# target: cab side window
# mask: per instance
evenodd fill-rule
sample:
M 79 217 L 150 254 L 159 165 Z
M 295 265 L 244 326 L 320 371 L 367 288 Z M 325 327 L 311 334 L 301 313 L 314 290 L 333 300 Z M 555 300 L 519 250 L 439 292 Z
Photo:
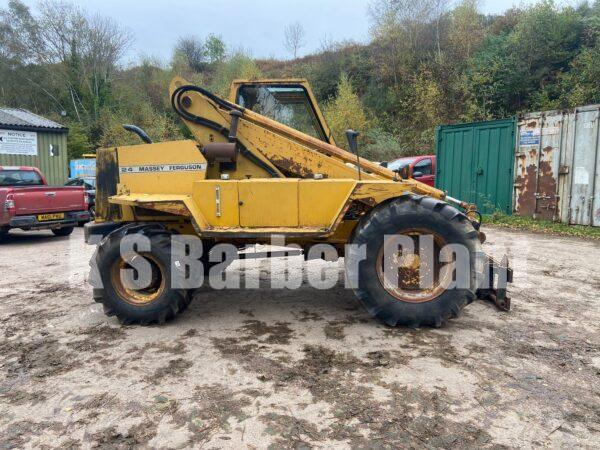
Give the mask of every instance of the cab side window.
M 423 175 L 431 175 L 432 173 L 432 160 L 428 158 L 429 159 L 424 159 L 418 162 L 414 165 L 413 173 L 418 172 L 419 172 Z

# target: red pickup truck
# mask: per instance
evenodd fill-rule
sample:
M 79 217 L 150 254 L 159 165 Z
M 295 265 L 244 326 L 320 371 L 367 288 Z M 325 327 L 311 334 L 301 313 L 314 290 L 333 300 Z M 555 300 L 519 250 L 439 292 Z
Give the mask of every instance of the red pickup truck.
M 409 177 L 434 187 L 435 182 L 436 164 L 436 155 L 420 155 L 422 156 L 405 157 L 392 161 L 387 164 L 387 168 L 400 174 L 404 174 Z
M 0 166 L 0 239 L 6 235 L 10 229 L 17 228 L 24 230 L 51 230 L 56 236 L 68 236 L 78 224 L 89 220 L 88 203 L 88 197 L 83 187 L 77 186 L 48 186 L 45 177 L 36 167 L 26 167 Z

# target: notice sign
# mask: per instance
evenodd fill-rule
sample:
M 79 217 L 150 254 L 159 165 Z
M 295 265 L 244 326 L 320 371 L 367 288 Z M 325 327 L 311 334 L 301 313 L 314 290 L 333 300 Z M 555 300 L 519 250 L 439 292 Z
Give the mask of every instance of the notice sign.
M 520 131 L 519 146 L 539 145 L 540 141 L 540 129 L 527 130 Z
M 0 130 L 0 154 L 24 155 L 29 156 L 38 156 L 37 133 L 35 132 L 9 130 Z

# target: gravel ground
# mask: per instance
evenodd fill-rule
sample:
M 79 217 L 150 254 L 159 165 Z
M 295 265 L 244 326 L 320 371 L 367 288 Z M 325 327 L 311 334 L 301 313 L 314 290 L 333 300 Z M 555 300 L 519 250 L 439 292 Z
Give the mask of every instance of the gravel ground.
M 391 329 L 372 320 L 342 283 L 330 290 L 318 290 L 304 283 L 299 290 L 248 289 L 199 292 L 187 312 L 163 327 L 122 327 L 91 301 L 91 289 L 85 282 L 92 248 L 84 245 L 80 228 L 69 238 L 57 238 L 48 233 L 15 233 L 0 251 L 0 448 L 45 447 L 273 448 L 420 447 L 595 447 L 600 441 L 600 275 L 600 242 L 488 229 L 487 251 L 511 253 L 516 273 L 512 288 L 513 310 L 506 314 L 481 301 L 470 305 L 461 316 L 440 329 Z M 264 283 L 271 277 L 303 272 L 288 267 L 297 258 L 251 261 Z M 340 264 L 312 261 L 302 267 L 325 268 L 337 274 Z M 241 272 L 238 261 L 227 270 L 233 274 Z

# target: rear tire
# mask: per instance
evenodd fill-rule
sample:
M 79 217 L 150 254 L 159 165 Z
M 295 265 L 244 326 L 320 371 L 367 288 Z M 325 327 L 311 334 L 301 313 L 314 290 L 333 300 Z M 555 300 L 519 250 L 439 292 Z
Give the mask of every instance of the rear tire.
M 73 233 L 74 227 L 62 227 L 64 228 L 54 229 L 51 230 L 54 235 L 60 237 L 65 237 L 70 235 Z
M 140 291 L 133 291 L 125 287 L 115 271 L 124 267 L 125 262 L 121 256 L 120 247 L 121 241 L 119 233 L 99 246 L 96 256 L 96 261 L 103 288 L 93 290 L 94 301 L 103 304 L 105 315 L 110 316 L 116 316 L 123 325 L 134 324 L 148 325 L 154 323 L 162 324 L 172 319 L 178 314 L 186 309 L 192 299 L 188 290 L 172 288 L 171 259 L 171 234 L 166 231 L 155 228 L 142 231 L 150 238 L 151 248 L 150 252 L 140 252 L 153 266 L 153 278 L 155 273 L 160 280 L 153 291 L 152 285 L 148 290 Z
M 360 260 L 351 251 L 346 257 L 346 269 L 350 280 L 358 280 L 358 287 L 354 289 L 357 296 L 372 315 L 390 326 L 441 326 L 447 319 L 458 316 L 463 307 L 475 300 L 478 280 L 478 264 L 481 248 L 477 232 L 464 214 L 445 202 L 428 197 L 421 197 L 406 195 L 377 207 L 361 220 L 354 232 L 350 243 L 360 245 L 366 244 L 366 259 Z M 384 284 L 382 277 L 382 251 L 385 235 L 408 234 L 414 238 L 421 234 L 430 234 L 444 244 L 460 244 L 468 249 L 470 260 L 469 287 L 457 288 L 444 289 L 442 282 L 436 289 L 420 290 L 413 285 L 395 290 Z M 403 284 L 401 274 L 398 285 Z

